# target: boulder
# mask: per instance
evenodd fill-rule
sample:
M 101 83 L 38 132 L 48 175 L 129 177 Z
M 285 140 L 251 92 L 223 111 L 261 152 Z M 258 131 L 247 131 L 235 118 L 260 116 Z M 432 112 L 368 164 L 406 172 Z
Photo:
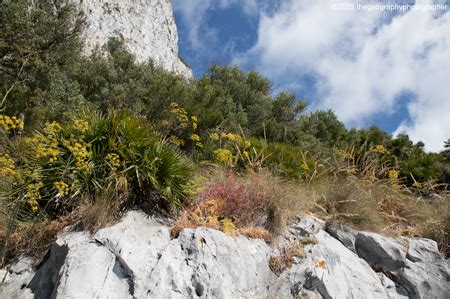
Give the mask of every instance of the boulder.
M 346 247 L 353 252 L 356 253 L 355 244 L 355 242 L 356 236 L 358 232 L 357 231 L 338 223 L 327 223 L 326 227 L 326 231 L 331 235 L 338 240 Z
M 406 253 L 400 244 L 394 240 L 374 233 L 366 232 L 360 232 L 356 235 L 355 244 L 355 250 L 358 255 L 369 263 L 373 268 L 379 268 L 383 271 L 391 271 L 405 266 L 406 258 Z
M 273 292 L 283 294 L 283 297 L 292 296 L 300 296 L 307 291 L 316 291 L 324 298 L 388 298 L 386 290 L 379 278 L 367 263 L 326 232 L 321 230 L 313 236 L 317 238 L 318 244 L 305 245 L 305 257 L 292 267 L 281 274 L 276 285 L 280 287 Z
M 413 298 L 446 298 L 450 297 L 449 274 L 447 266 L 445 262 L 440 255 L 435 241 L 421 238 L 404 238 L 400 240 L 394 240 L 388 237 L 366 232 L 359 232 L 356 237 L 355 245 L 356 251 L 360 257 L 367 261 L 376 271 L 381 271 L 389 275 L 400 286 L 407 291 L 409 296 Z M 404 293 L 402 289 L 400 294 Z

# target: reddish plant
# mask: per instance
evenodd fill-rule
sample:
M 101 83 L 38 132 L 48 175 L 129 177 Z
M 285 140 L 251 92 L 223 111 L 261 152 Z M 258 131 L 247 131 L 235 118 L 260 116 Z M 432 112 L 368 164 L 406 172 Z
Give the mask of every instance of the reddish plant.
M 224 180 L 210 184 L 199 194 L 199 197 L 204 200 L 212 199 L 219 200 L 223 202 L 220 212 L 221 215 L 232 218 L 238 223 L 242 225 L 248 225 L 254 221 L 260 211 L 270 192 L 269 188 L 265 187 L 262 180 L 255 175 L 251 175 L 250 181 L 240 182 L 234 173 L 229 173 Z

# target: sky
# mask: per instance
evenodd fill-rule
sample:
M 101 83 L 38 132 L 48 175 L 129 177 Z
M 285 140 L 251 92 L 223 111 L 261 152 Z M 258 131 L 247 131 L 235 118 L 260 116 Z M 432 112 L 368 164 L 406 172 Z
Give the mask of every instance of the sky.
M 391 0 L 384 1 L 352 0 L 173 0 L 174 12 L 178 29 L 180 54 L 193 70 L 196 78 L 206 73 L 208 65 L 214 63 L 224 65 L 238 65 L 245 70 L 256 70 L 273 82 L 273 94 L 285 90 L 296 93 L 298 99 L 306 99 L 309 105 L 309 111 L 332 108 L 347 127 L 366 128 L 375 125 L 392 134 L 407 133 L 414 142 L 423 141 L 427 151 L 441 151 L 445 140 L 450 139 L 450 0 Z

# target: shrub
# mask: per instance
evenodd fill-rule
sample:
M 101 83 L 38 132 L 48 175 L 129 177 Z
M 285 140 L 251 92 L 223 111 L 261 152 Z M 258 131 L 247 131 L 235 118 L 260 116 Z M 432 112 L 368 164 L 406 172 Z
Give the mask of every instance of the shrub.
M 193 227 L 202 226 L 220 229 L 215 220 L 229 219 L 233 221 L 238 234 L 264 239 L 269 242 L 269 233 L 279 234 L 287 222 L 296 215 L 304 213 L 312 207 L 311 193 L 303 186 L 294 182 L 285 181 L 264 171 L 258 173 L 250 172 L 239 176 L 229 171 L 203 169 L 204 173 L 209 179 L 199 192 L 193 203 L 181 216 L 175 228 L 180 231 L 183 227 Z
M 248 175 L 248 181 L 239 181 L 234 173 L 230 172 L 221 180 L 206 186 L 199 194 L 200 200 L 206 200 L 213 199 L 218 200 L 223 203 L 218 212 L 222 215 L 234 219 L 240 226 L 255 225 L 263 225 L 264 210 L 264 206 L 269 195 L 272 191 L 269 186 L 265 186 L 264 182 L 256 175 Z
M 315 157 L 310 153 L 299 147 L 283 143 L 277 143 L 269 142 L 268 144 L 261 140 L 252 140 L 252 144 L 260 151 L 264 149 L 267 157 L 264 162 L 264 165 L 268 167 L 278 174 L 288 177 L 306 181 L 310 181 L 325 174 L 325 169 L 322 162 L 318 157 Z
M 112 190 L 111 196 L 123 203 L 144 199 L 163 199 L 170 204 L 181 205 L 193 189 L 191 164 L 156 134 L 151 126 L 142 118 L 132 115 L 125 111 L 120 112 L 111 110 L 107 115 L 87 111 L 61 123 L 54 122 L 46 125 L 43 129 L 29 137 L 18 137 L 7 141 L 6 149 L 10 159 L 4 154 L 4 161 L 14 160 L 14 175 L 10 177 L 9 202 L 20 204 L 21 210 L 33 215 L 43 210 L 53 216 L 59 215 L 66 210 L 78 205 L 83 196 L 95 199 L 95 194 Z

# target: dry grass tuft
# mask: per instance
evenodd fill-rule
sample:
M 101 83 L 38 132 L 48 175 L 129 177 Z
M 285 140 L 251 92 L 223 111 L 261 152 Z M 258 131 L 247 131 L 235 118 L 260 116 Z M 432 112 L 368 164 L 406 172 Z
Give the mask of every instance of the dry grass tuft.
M 261 239 L 265 241 L 266 243 L 270 244 L 272 241 L 272 234 L 268 231 L 265 229 L 257 227 L 246 227 L 238 230 L 238 233 L 249 238 L 256 239 Z
M 173 238 L 178 237 L 181 231 L 186 228 L 194 228 L 201 227 L 210 228 L 222 231 L 230 235 L 235 235 L 235 225 L 231 219 L 221 216 L 219 212 L 224 203 L 219 200 L 210 199 L 199 203 L 188 208 L 180 213 L 177 220 L 170 233 Z
M 306 237 L 302 239 L 301 242 L 304 245 L 308 245 L 310 244 L 315 245 L 319 243 L 319 240 L 315 238 L 310 237 Z
M 101 195 L 96 196 L 96 200 L 86 200 L 82 203 L 81 203 L 74 216 L 74 222 L 83 229 L 93 233 L 102 228 L 106 227 L 115 223 L 119 219 L 121 210 L 122 208 L 121 201 L 112 195 L 106 192 Z
M 4 249 L 7 244 L 4 260 L 0 261 L 0 266 L 11 262 L 18 257 L 23 255 L 31 257 L 36 261 L 42 258 L 50 246 L 56 239 L 58 235 L 65 228 L 69 226 L 73 229 L 81 229 L 89 231 L 93 233 L 99 229 L 113 224 L 119 217 L 120 205 L 118 200 L 112 200 L 113 197 L 106 196 L 106 193 L 95 200 L 86 200 L 75 210 L 55 219 L 40 219 L 36 218 L 28 221 L 16 221 L 15 227 L 12 233 L 8 237 L 5 229 L 8 224 L 8 219 L 1 217 L 0 222 L 1 226 L 0 231 L 0 248 Z
M 2 231 L 0 235 L 0 246 L 2 249 L 6 241 L 8 242 L 7 250 L 5 255 L 5 259 L 0 266 L 3 266 L 12 261 L 17 257 L 23 255 L 28 256 L 37 261 L 42 258 L 50 246 L 56 239 L 58 234 L 66 227 L 72 223 L 71 215 L 66 215 L 54 220 L 49 220 L 33 223 L 28 222 L 20 223 L 9 237 Z
M 304 245 L 303 245 L 302 241 L 296 241 L 288 247 L 284 249 L 283 253 L 279 256 L 274 256 L 270 258 L 269 263 L 269 267 L 275 274 L 280 275 L 284 271 L 289 268 L 291 268 L 294 262 L 294 257 L 303 258 L 305 255 Z
M 437 199 L 429 200 L 382 182 L 374 182 L 353 178 L 327 181 L 315 186 L 316 208 L 312 210 L 316 215 L 327 220 L 336 221 L 350 226 L 359 230 L 367 230 L 394 236 L 424 237 L 435 240 L 438 244 L 441 252 L 447 257 L 450 253 L 449 239 L 450 223 L 450 194 L 443 194 Z

